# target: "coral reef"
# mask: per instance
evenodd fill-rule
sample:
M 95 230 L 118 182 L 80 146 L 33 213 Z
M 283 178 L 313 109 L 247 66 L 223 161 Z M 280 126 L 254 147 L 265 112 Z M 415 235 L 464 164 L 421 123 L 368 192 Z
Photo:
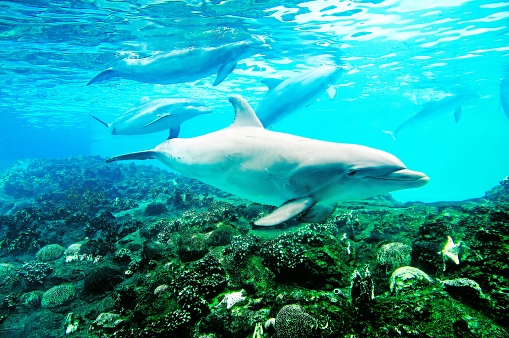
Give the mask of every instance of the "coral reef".
M 274 208 L 246 202 L 198 182 L 153 167 L 114 163 L 106 165 L 100 157 L 80 157 L 60 160 L 32 160 L 20 162 L 4 175 L 3 191 L 15 201 L 0 218 L 0 332 L 15 332 L 24 337 L 60 337 L 66 333 L 71 337 L 269 337 L 508 337 L 509 280 L 506 275 L 509 268 L 509 185 L 507 178 L 481 198 L 462 202 L 420 203 L 398 203 L 389 195 L 358 202 L 342 203 L 329 219 L 319 224 L 301 224 L 290 222 L 271 229 L 254 227 L 251 221 Z
M 275 332 L 277 338 L 304 338 L 319 337 L 319 325 L 316 319 L 304 311 L 304 310 L 300 305 L 294 304 L 285 305 L 278 313 L 275 319 Z
M 23 264 L 17 271 L 18 272 L 17 277 L 21 284 L 26 289 L 37 286 L 43 284 L 45 279 L 52 271 L 51 266 L 47 263 L 42 262 L 32 261 Z
M 55 286 L 50 289 L 44 293 L 42 297 L 41 302 L 42 307 L 56 307 L 64 304 L 70 300 L 75 297 L 75 287 L 71 284 L 65 284 L 61 285 Z
M 400 267 L 410 265 L 411 261 L 411 256 L 412 248 L 408 245 L 402 243 L 396 242 L 391 242 L 393 243 L 388 243 L 381 246 L 377 254 L 377 267 L 385 272 L 385 274 L 389 275 L 396 269 Z
M 51 261 L 62 257 L 63 253 L 64 255 L 65 248 L 60 245 L 56 244 L 51 244 L 43 247 L 36 253 L 36 259 L 43 262 Z

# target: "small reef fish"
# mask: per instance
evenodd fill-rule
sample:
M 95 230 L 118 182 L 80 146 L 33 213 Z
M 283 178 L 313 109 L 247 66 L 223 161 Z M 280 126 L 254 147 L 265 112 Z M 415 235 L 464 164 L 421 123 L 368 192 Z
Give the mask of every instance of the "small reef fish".
M 109 124 L 90 114 L 89 115 L 107 127 L 109 131 L 112 135 L 137 135 L 146 134 L 169 130 L 169 139 L 178 137 L 181 124 L 186 121 L 197 116 L 211 113 L 212 110 L 205 105 L 205 103 L 200 100 L 188 98 L 162 98 L 152 100 L 142 99 L 141 104 L 127 111 L 119 116 L 116 120 Z
M 448 96 L 440 100 L 426 103 L 423 108 L 409 119 L 400 124 L 394 131 L 384 130 L 381 131 L 389 135 L 396 141 L 396 137 L 401 131 L 410 127 L 424 122 L 434 118 L 434 117 L 452 112 L 454 112 L 455 121 L 457 122 L 461 119 L 462 110 L 461 106 L 467 101 L 477 96 L 476 95 L 470 94 L 458 94 L 456 95 Z
M 500 82 L 500 104 L 502 107 L 507 117 L 509 118 L 509 78 L 502 78 Z
M 145 83 L 164 84 L 173 84 L 198 80 L 217 73 L 213 86 L 215 86 L 222 82 L 236 67 L 239 60 L 253 55 L 270 48 L 260 37 L 252 39 L 223 45 L 218 47 L 204 48 L 191 48 L 139 59 L 126 59 L 118 61 L 114 66 L 103 71 L 89 81 L 87 85 L 105 81 L 118 77 Z
M 322 92 L 326 90 L 332 101 L 336 95 L 335 83 L 346 73 L 346 69 L 336 66 L 320 66 L 293 77 L 284 80 L 268 78 L 261 81 L 268 86 L 269 90 L 266 95 L 255 109 L 256 114 L 264 127 L 267 128 L 301 108 L 310 104 L 315 101 Z
M 425 174 L 410 170 L 395 156 L 383 151 L 359 145 L 337 143 L 305 138 L 289 134 L 270 131 L 264 128 L 248 103 L 241 96 L 233 96 L 228 99 L 235 109 L 234 122 L 229 126 L 218 131 L 192 138 L 166 141 L 151 150 L 116 156 L 105 160 L 109 162 L 124 160 L 137 160 L 156 159 L 185 176 L 194 178 L 227 192 L 258 203 L 279 206 L 274 212 L 256 221 L 255 225 L 266 226 L 273 226 L 300 215 L 300 220 L 304 222 L 319 222 L 329 217 L 340 201 L 365 198 L 396 190 L 421 187 L 427 183 L 429 179 Z

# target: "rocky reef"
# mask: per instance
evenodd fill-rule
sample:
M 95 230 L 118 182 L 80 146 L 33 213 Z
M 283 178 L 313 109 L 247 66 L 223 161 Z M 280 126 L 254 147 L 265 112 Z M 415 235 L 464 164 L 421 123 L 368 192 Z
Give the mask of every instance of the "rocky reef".
M 257 337 L 297 338 L 302 337 L 509 337 L 509 179 L 505 179 L 481 198 L 461 202 L 421 203 L 398 203 L 390 195 L 340 205 L 327 221 L 317 224 L 287 223 L 272 229 L 254 227 L 253 221 L 274 208 L 250 203 L 193 180 L 149 166 L 129 164 L 106 164 L 100 157 L 78 157 L 58 160 L 29 160 L 20 162 L 4 174 L 0 196 L 0 337 Z

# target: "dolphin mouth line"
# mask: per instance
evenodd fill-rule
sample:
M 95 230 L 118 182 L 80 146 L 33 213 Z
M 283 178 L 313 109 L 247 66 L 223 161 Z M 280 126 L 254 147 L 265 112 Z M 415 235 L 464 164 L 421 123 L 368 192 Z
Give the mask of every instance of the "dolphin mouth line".
M 422 180 L 429 180 L 429 178 L 428 176 L 415 178 L 416 179 L 408 179 L 400 178 L 402 179 L 394 178 L 385 178 L 379 177 L 367 176 L 365 177 L 370 178 L 378 180 L 392 181 L 411 182 Z
M 379 177 L 371 176 L 365 176 L 377 180 L 391 181 L 408 182 L 429 181 L 429 177 L 423 173 L 409 170 L 407 169 L 402 169 L 391 172 L 387 176 Z

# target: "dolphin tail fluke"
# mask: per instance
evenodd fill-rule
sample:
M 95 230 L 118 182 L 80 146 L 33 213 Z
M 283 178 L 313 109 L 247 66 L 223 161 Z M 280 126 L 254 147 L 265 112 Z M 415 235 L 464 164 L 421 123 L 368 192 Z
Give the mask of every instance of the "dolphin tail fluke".
M 108 163 L 117 161 L 130 160 L 140 160 L 155 159 L 158 153 L 157 152 L 152 150 L 147 150 L 149 151 L 144 151 L 132 153 L 121 155 L 116 156 L 106 159 L 107 164 Z
M 326 90 L 327 93 L 330 99 L 330 100 L 334 100 L 335 96 L 336 98 L 337 91 L 335 86 L 331 85 L 332 86 L 329 86 Z
M 101 82 L 105 81 L 114 77 L 116 77 L 116 72 L 112 69 L 110 68 L 103 71 L 90 80 L 87 84 L 87 86 L 92 84 L 94 83 Z
M 105 125 L 108 129 L 109 125 L 100 119 L 94 116 L 89 113 L 87 114 L 96 120 L 104 125 Z
M 387 130 L 382 130 L 382 132 L 390 136 L 391 136 L 391 137 L 394 141 L 395 143 L 397 140 L 395 134 L 395 132 Z

